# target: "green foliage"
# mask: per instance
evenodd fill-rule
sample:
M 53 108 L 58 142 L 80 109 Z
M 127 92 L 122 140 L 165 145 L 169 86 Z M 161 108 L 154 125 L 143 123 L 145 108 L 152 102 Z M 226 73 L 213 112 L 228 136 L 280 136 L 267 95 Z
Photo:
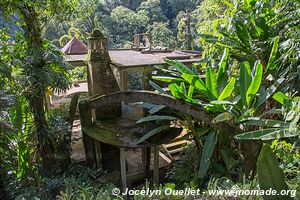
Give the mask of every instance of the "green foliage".
M 146 15 L 150 17 L 149 23 L 152 24 L 155 22 L 166 22 L 169 20 L 163 14 L 163 12 L 160 5 L 160 1 L 158 0 L 147 0 L 142 2 L 138 9 L 138 11 L 142 11 L 146 13 Z
M 121 45 L 122 48 L 122 46 L 121 42 L 124 41 L 132 41 L 133 35 L 137 33 L 144 33 L 146 30 L 147 25 L 149 22 L 149 16 L 143 11 L 136 12 L 128 8 L 121 6 L 119 6 L 112 10 L 111 15 L 111 19 L 114 26 L 109 27 L 114 33 L 116 37 L 113 37 L 115 43 Z M 122 38 L 119 37 L 122 36 Z
M 153 46 L 167 47 L 172 49 L 175 45 L 174 39 L 175 41 L 175 39 L 172 32 L 168 27 L 168 24 L 166 23 L 158 22 L 154 22 L 153 24 L 148 26 L 148 32 L 150 32 L 151 33 L 152 43 Z
M 91 170 L 91 169 L 80 166 L 73 166 L 63 174 L 59 176 L 55 176 L 50 178 L 46 178 L 42 179 L 38 188 L 31 188 L 23 189 L 23 188 L 18 191 L 18 196 L 14 197 L 17 199 L 58 199 L 62 200 L 79 199 L 91 199 L 100 200 L 105 199 L 109 200 L 112 199 L 116 200 L 119 199 L 123 199 L 119 196 L 112 196 L 112 189 L 116 187 L 111 184 L 106 185 L 100 184 L 95 182 L 91 177 L 97 175 L 97 172 Z
M 295 60 L 298 54 L 296 52 L 299 47 L 299 34 L 299 26 L 296 22 L 299 18 L 299 1 L 292 1 L 288 0 L 280 1 L 270 1 L 261 0 L 256 3 L 252 1 L 236 1 L 232 3 L 228 1 L 223 1 L 226 5 L 225 17 L 217 17 L 216 21 L 221 21 L 223 29 L 220 29 L 220 34 L 214 34 L 213 31 L 207 32 L 203 31 L 199 31 L 202 41 L 205 41 L 204 45 L 209 46 L 210 49 L 207 57 L 215 57 L 220 54 L 220 49 L 226 47 L 230 49 L 231 53 L 230 57 L 240 62 L 247 61 L 252 65 L 259 59 L 265 72 L 270 72 L 275 79 L 284 77 L 289 84 L 282 86 L 285 92 L 291 89 L 296 93 L 299 83 L 299 75 L 297 67 L 300 63 Z M 293 48 L 291 44 L 292 40 L 295 42 Z M 263 83 L 268 81 L 263 80 Z M 209 20 L 206 21 L 211 24 Z M 290 57 L 291 59 L 287 62 Z
M 74 37 L 75 37 L 83 41 L 84 41 L 85 37 L 84 39 L 83 35 L 79 29 L 74 28 L 70 28 L 68 31 L 68 34 L 67 35 L 63 35 L 63 36 L 59 38 L 59 43 L 62 48 L 69 40 L 70 40 Z
M 178 161 L 175 162 L 173 167 L 172 168 L 167 174 L 166 176 L 168 181 L 175 182 L 176 184 L 179 188 L 192 187 L 197 187 L 199 184 L 199 176 L 197 170 L 197 166 L 195 162 L 195 159 L 196 161 L 198 156 L 197 153 L 198 153 L 196 148 L 193 147 L 195 146 L 186 146 L 184 149 L 183 153 Z
M 284 121 L 275 120 L 259 119 L 251 119 L 246 122 L 246 124 L 251 125 L 270 127 L 275 127 L 273 128 L 269 128 L 251 131 L 240 134 L 234 137 L 237 139 L 251 139 L 258 140 L 256 139 L 266 140 L 270 140 L 282 138 L 287 138 L 299 136 L 299 122 L 300 118 L 299 111 L 299 102 L 298 97 L 291 99 L 287 96 L 281 92 L 278 92 L 272 97 L 277 101 L 283 105 Z
M 271 188 L 277 191 L 277 194 L 275 195 L 264 195 L 263 198 L 267 200 L 280 199 L 284 198 L 285 199 L 292 199 L 291 197 L 287 195 L 283 197 L 282 195 L 277 195 L 281 193 L 279 192 L 283 190 L 288 190 L 288 187 L 284 180 L 284 175 L 282 169 L 280 169 L 279 164 L 275 156 L 274 155 L 270 146 L 266 144 L 264 144 L 260 153 L 257 165 L 258 165 L 258 176 L 260 188 L 266 191 Z
M 82 67 L 76 67 L 68 71 L 72 80 L 74 81 L 78 80 L 76 81 L 81 80 L 86 80 L 87 78 L 87 70 L 85 66 L 80 66 Z
M 252 190 L 258 190 L 259 188 L 258 181 L 256 177 L 253 180 L 246 178 L 245 174 L 242 178 L 241 176 L 241 180 L 236 181 L 231 179 L 227 177 L 224 177 L 210 178 L 207 188 L 207 190 L 230 190 L 235 191 L 239 190 L 243 191 Z M 262 199 L 258 196 L 241 195 L 243 194 L 239 195 L 236 195 L 239 199 L 244 200 L 248 200 L 249 198 L 254 199 Z M 204 192 L 205 194 L 204 196 L 210 197 L 209 192 L 205 190 Z M 220 198 L 223 198 L 223 195 L 220 195 Z
M 49 127 L 47 134 L 44 138 L 44 142 L 50 144 L 54 153 L 55 158 L 57 161 L 53 166 L 52 170 L 57 171 L 56 174 L 60 173 L 61 171 L 65 170 L 64 168 L 70 163 L 71 139 L 71 126 L 64 116 L 63 113 L 58 110 L 51 110 L 51 112 L 49 113 L 47 121 L 48 121 Z M 60 163 L 67 163 L 65 166 Z
M 209 132 L 207 136 L 203 147 L 203 151 L 201 157 L 199 168 L 199 174 L 200 178 L 204 178 L 209 167 L 210 161 L 214 151 L 216 143 L 217 143 L 218 137 L 217 133 L 213 130 Z
M 300 166 L 300 151 L 299 146 L 295 145 L 292 144 L 286 141 L 273 140 L 271 146 L 274 152 L 275 156 L 279 159 L 280 167 L 284 172 L 287 177 L 292 178 L 296 178 L 299 170 L 298 170 Z
M 289 128 L 285 126 L 277 127 L 286 123 L 272 120 L 252 119 L 259 110 L 259 107 L 273 94 L 284 79 L 275 80 L 275 83 L 265 90 L 262 89 L 263 71 L 263 66 L 258 60 L 252 68 L 250 63 L 246 61 L 241 64 L 240 72 L 237 77 L 233 77 L 228 59 L 229 51 L 225 49 L 218 65 L 211 68 L 212 63 L 217 63 L 214 61 L 211 62 L 203 60 L 200 65 L 205 66 L 204 70 L 194 67 L 188 67 L 179 62 L 166 60 L 166 64 L 172 65 L 165 68 L 161 67 L 157 67 L 163 75 L 151 77 L 155 80 L 169 83 L 168 89 L 167 93 L 186 102 L 205 109 L 209 114 L 212 120 L 210 124 L 205 124 L 209 131 L 199 137 L 195 134 L 192 134 L 195 141 L 198 141 L 197 147 L 202 150 L 199 159 L 199 178 L 204 178 L 211 167 L 220 172 L 228 171 L 232 169 L 233 150 L 230 144 L 235 134 L 249 130 L 254 124 L 259 126 L 262 125 L 271 127 L 270 129 L 254 130 L 235 136 L 235 138 L 240 139 L 259 138 L 265 140 L 269 140 L 273 138 L 294 136 L 296 134 L 289 132 Z M 190 122 L 189 128 L 193 133 L 196 129 L 197 123 L 188 118 L 184 118 Z M 166 92 L 156 84 L 152 83 L 158 91 Z M 221 151 L 222 157 L 216 158 L 217 151 Z M 199 76 L 203 70 L 206 76 Z M 226 167 L 221 167 L 218 163 L 223 163 Z M 209 160 L 213 160 L 212 164 Z

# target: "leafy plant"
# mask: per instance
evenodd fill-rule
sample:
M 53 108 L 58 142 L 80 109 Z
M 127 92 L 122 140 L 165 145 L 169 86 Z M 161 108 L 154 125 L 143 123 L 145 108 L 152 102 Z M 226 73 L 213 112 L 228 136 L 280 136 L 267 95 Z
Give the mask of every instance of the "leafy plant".
M 297 96 L 295 100 L 291 99 L 287 96 L 281 92 L 278 92 L 272 97 L 277 101 L 283 105 L 283 107 L 287 109 L 284 116 L 284 121 L 277 120 L 263 119 L 259 119 L 259 118 L 247 120 L 245 124 L 266 127 L 271 127 L 267 128 L 248 132 L 243 133 L 234 137 L 237 139 L 250 139 L 255 140 L 259 139 L 264 140 L 272 140 L 276 139 L 283 138 L 295 137 L 299 135 L 299 122 L 300 118 L 299 111 L 299 101 Z M 277 110 L 274 111 L 278 112 Z
M 154 82 L 149 82 L 158 92 L 170 94 L 176 98 L 203 108 L 211 115 L 211 124 L 203 124 L 194 119 L 186 117 L 181 119 L 181 121 L 187 120 L 188 126 L 186 127 L 190 130 L 198 148 L 202 151 L 199 160 L 199 177 L 204 178 L 208 170 L 215 153 L 221 150 L 222 154 L 222 158 L 216 159 L 226 164 L 225 165 L 229 171 L 232 166 L 231 143 L 233 139 L 232 136 L 244 130 L 248 130 L 251 125 L 249 121 L 260 108 L 261 105 L 275 92 L 278 87 L 284 80 L 284 78 L 278 79 L 267 89 L 263 90 L 261 86 L 263 81 L 263 66 L 258 60 L 252 68 L 248 61 L 241 62 L 238 78 L 234 77 L 230 69 L 229 54 L 228 49 L 225 48 L 221 59 L 216 69 L 212 68 L 210 64 L 215 62 L 208 62 L 203 60 L 200 65 L 205 66 L 205 76 L 200 76 L 202 70 L 194 66 L 190 68 L 179 62 L 171 60 L 165 60 L 169 66 L 168 68 L 160 67 L 156 67 L 160 72 L 167 75 L 152 76 L 154 80 L 168 83 L 168 90 L 162 88 Z M 171 117 L 177 114 L 177 112 L 167 116 L 154 116 L 142 118 L 139 122 L 141 122 L 145 119 L 158 120 L 179 120 Z M 142 139 L 146 138 L 155 134 L 168 127 L 164 126 L 156 129 L 145 135 Z M 203 127 L 199 129 L 201 135 L 197 137 L 197 123 Z M 241 130 L 240 125 L 243 125 Z
M 272 143 L 271 148 L 272 148 L 275 155 L 279 160 L 280 168 L 283 169 L 283 170 L 285 174 L 289 179 L 290 180 L 297 177 L 297 173 L 299 172 L 300 158 L 300 150 L 296 143 L 293 144 L 283 140 L 282 141 L 278 140 L 273 140 Z
M 284 174 L 282 170 L 279 166 L 277 159 L 274 155 L 270 146 L 266 144 L 264 144 L 260 153 L 257 165 L 258 165 L 258 176 L 260 188 L 266 191 L 271 188 L 276 190 L 278 194 L 274 195 L 264 195 L 263 198 L 267 200 L 276 199 L 280 200 L 280 199 L 284 198 L 285 199 L 293 199 L 288 195 L 278 195 L 282 190 L 286 190 L 287 191 L 289 189 L 287 185 L 284 180 Z

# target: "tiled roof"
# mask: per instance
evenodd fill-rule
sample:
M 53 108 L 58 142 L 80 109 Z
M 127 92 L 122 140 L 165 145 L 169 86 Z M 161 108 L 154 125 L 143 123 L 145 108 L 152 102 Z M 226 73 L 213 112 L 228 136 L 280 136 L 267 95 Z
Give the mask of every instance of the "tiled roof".
M 88 47 L 82 42 L 78 39 L 74 37 L 60 50 L 65 54 L 68 55 L 79 55 L 86 54 L 88 51 Z

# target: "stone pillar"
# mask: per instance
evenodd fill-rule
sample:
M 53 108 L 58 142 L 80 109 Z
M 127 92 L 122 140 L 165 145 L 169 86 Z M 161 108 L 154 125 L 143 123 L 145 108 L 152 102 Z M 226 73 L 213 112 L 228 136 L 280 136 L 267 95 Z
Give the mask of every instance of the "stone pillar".
M 190 50 L 192 49 L 191 40 L 192 38 L 191 37 L 190 22 L 190 15 L 189 10 L 186 10 L 186 12 L 184 16 L 185 30 L 185 48 L 186 50 Z
M 112 70 L 110 64 L 110 57 L 108 51 L 108 39 L 104 37 L 100 30 L 94 30 L 88 39 L 88 48 L 89 46 L 88 53 L 88 86 L 89 96 L 98 95 L 103 95 L 115 92 L 120 91 Z M 108 105 L 97 111 L 96 109 L 96 119 L 107 119 L 116 117 L 121 115 L 121 104 L 111 104 L 113 105 Z
M 94 30 L 90 35 L 88 39 L 88 55 L 87 59 L 88 63 L 88 86 L 89 96 L 99 95 L 103 95 L 115 92 L 120 91 L 116 80 L 113 73 L 112 69 L 110 65 L 110 57 L 108 51 L 108 39 L 102 34 L 100 30 Z M 120 169 L 120 153 L 119 148 L 106 144 L 100 143 L 100 148 L 96 147 L 94 149 L 100 149 L 101 159 L 101 163 L 104 170 L 108 170 L 111 171 Z M 96 120 L 108 120 L 117 117 L 121 116 L 121 103 L 109 104 L 101 108 L 95 110 L 95 114 Z

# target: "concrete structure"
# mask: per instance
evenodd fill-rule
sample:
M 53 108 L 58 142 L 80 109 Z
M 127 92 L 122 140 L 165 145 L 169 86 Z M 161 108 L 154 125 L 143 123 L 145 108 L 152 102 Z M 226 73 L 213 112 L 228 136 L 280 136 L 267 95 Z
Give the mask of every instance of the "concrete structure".
M 142 175 L 146 177 L 149 176 L 149 172 L 151 152 L 151 147 L 153 148 L 154 158 L 154 181 L 158 183 L 159 159 L 160 152 L 158 146 L 169 141 L 181 133 L 181 129 L 172 127 L 161 137 L 154 139 L 154 141 L 147 141 L 143 144 L 136 145 L 137 139 L 149 132 L 149 128 L 155 128 L 154 124 L 147 128 L 137 125 L 134 120 L 128 118 L 120 117 L 122 113 L 121 108 L 130 103 L 143 102 L 162 104 L 173 104 L 169 107 L 177 107 L 188 110 L 194 115 L 204 119 L 206 118 L 205 113 L 200 110 L 195 109 L 188 105 L 177 104 L 177 100 L 168 96 L 158 95 L 152 92 L 145 92 L 139 93 L 131 92 L 125 92 L 130 89 L 129 80 L 129 76 L 135 73 L 141 74 L 141 90 L 148 88 L 149 77 L 154 65 L 164 65 L 164 59 L 177 59 L 184 63 L 188 64 L 199 61 L 200 57 L 199 52 L 187 51 L 173 51 L 147 50 L 137 51 L 129 49 L 124 49 L 108 50 L 108 39 L 98 30 L 93 31 L 88 39 L 88 54 L 76 55 L 65 55 L 68 62 L 75 66 L 80 66 L 87 65 L 87 70 L 88 92 L 90 97 L 88 100 L 80 102 L 80 116 L 81 120 L 83 141 L 88 165 L 91 166 L 95 165 L 109 171 L 117 170 L 121 172 L 122 185 L 126 189 L 128 178 L 133 176 L 127 176 L 125 152 L 125 148 L 142 148 L 142 158 L 144 169 Z M 141 112 L 139 117 L 142 117 L 143 112 Z M 138 38 L 135 38 L 136 42 Z

